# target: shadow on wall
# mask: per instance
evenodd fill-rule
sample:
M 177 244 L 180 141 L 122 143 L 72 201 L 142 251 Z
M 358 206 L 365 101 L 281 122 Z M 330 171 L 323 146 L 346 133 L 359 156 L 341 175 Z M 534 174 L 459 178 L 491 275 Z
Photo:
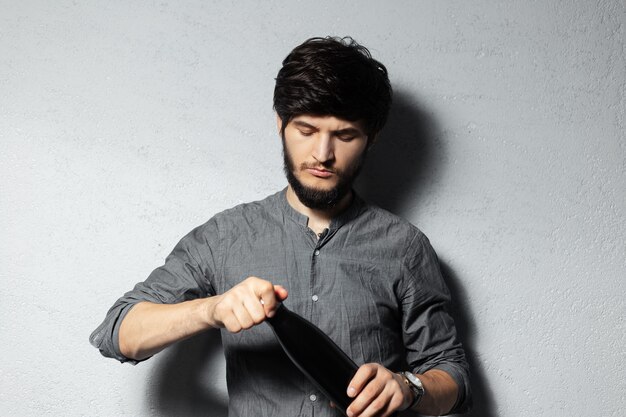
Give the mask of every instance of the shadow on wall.
M 454 318 L 459 337 L 463 344 L 470 367 L 470 374 L 472 386 L 473 402 L 473 407 L 471 411 L 463 416 L 480 417 L 496 417 L 495 404 L 491 390 L 486 379 L 482 365 L 478 360 L 474 345 L 475 325 L 471 315 L 466 293 L 462 286 L 462 282 L 446 264 L 440 262 L 442 272 L 444 279 L 450 290 L 453 302 L 450 313 Z
M 356 186 L 362 197 L 398 215 L 407 217 L 411 210 L 410 204 L 421 201 L 419 197 L 426 191 L 427 184 L 435 182 L 442 167 L 436 164 L 445 156 L 439 142 L 435 136 L 437 129 L 433 119 L 403 93 L 396 91 L 387 127 L 381 134 L 380 141 L 371 150 L 366 164 Z M 211 331 L 180 343 L 168 349 L 156 365 L 148 395 L 148 400 L 157 415 L 172 415 L 183 416 L 210 415 L 214 417 L 227 417 L 227 397 L 220 389 L 224 382 L 222 371 L 223 365 L 221 339 L 218 331 Z M 481 365 L 477 360 L 473 346 L 474 324 L 461 280 L 457 278 L 451 268 L 442 264 L 442 271 L 453 296 L 453 315 L 470 364 L 474 402 L 473 410 L 465 416 L 495 417 L 493 398 L 488 388 Z
M 437 163 L 445 156 L 439 140 L 434 136 L 438 129 L 432 117 L 411 100 L 409 96 L 401 91 L 394 90 L 393 104 L 385 127 L 370 150 L 364 166 L 355 186 L 360 196 L 366 200 L 400 216 L 407 217 L 411 210 L 411 204 L 421 201 L 420 196 L 427 191 L 427 185 L 435 181 L 441 167 Z
M 363 198 L 405 218 L 410 216 L 413 204 L 423 202 L 421 196 L 428 192 L 428 188 L 437 182 L 443 168 L 441 161 L 445 161 L 445 150 L 437 136 L 439 130 L 435 120 L 408 95 L 400 91 L 394 91 L 394 100 L 389 119 L 377 142 L 372 148 L 356 186 L 359 193 Z M 496 417 L 494 400 L 473 346 L 474 324 L 470 307 L 461 281 L 448 265 L 441 264 L 442 273 L 451 293 L 453 302 L 451 313 L 455 321 L 460 339 L 463 344 L 470 364 L 471 380 L 473 395 L 473 410 L 464 416 L 485 417 Z
M 222 387 L 225 383 L 223 365 L 223 352 L 219 330 L 212 330 L 178 343 L 158 355 L 163 355 L 155 365 L 148 391 L 148 397 L 147 401 L 155 415 L 166 416 L 194 417 L 201 415 L 208 415 L 212 417 L 224 417 L 228 416 L 227 403 L 227 396 Z

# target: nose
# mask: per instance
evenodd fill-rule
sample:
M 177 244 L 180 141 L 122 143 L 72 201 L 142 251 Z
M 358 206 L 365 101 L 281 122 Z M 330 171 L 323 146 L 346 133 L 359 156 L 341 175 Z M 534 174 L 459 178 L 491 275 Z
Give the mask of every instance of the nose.
M 328 162 L 334 159 L 334 146 L 331 135 L 326 134 L 319 134 L 315 139 L 313 144 L 312 155 L 317 161 L 323 164 Z

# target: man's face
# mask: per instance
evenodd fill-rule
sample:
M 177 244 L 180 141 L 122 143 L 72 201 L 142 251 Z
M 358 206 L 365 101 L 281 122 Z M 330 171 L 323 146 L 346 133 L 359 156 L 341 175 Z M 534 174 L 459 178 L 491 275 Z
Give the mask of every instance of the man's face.
M 360 122 L 351 122 L 331 116 L 300 115 L 293 118 L 286 126 L 283 137 L 284 166 L 289 184 L 303 204 L 312 209 L 326 209 L 334 207 L 350 190 L 364 159 L 368 139 Z M 279 132 L 282 125 L 278 118 Z

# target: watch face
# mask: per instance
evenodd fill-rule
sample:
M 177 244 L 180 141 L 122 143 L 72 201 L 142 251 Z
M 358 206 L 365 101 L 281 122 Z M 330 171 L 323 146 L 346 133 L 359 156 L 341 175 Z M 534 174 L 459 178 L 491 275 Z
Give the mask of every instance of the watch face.
M 411 384 L 415 386 L 419 390 L 423 393 L 423 385 L 420 379 L 412 373 L 410 372 L 404 372 L 404 374 Z

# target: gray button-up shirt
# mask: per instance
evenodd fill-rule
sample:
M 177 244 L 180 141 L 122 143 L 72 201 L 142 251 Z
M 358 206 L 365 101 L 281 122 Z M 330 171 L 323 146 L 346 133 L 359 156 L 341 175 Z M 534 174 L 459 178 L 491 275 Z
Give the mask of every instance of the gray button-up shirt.
M 174 303 L 223 293 L 250 276 L 256 276 L 284 286 L 290 293 L 285 305 L 321 328 L 359 365 L 375 361 L 394 371 L 409 370 L 419 373 L 435 368 L 448 372 L 460 386 L 456 410 L 464 409 L 469 400 L 468 366 L 452 320 L 446 310 L 449 294 L 441 276 L 437 258 L 426 237 L 413 225 L 386 211 L 367 204 L 355 196 L 352 205 L 332 222 L 326 234 L 319 238 L 307 226 L 308 219 L 289 205 L 284 190 L 261 201 L 240 205 L 217 215 L 182 239 L 167 258 L 164 265 L 153 271 L 146 281 L 138 284 L 115 303 L 100 326 L 92 334 L 90 340 L 104 355 L 125 362 L 137 363 L 120 354 L 118 339 L 120 323 L 131 307 L 138 302 Z M 340 415 L 290 361 L 281 349 L 268 325 L 264 323 L 236 334 L 222 330 L 222 340 L 226 359 L 230 417 L 287 416 L 333 416 Z

